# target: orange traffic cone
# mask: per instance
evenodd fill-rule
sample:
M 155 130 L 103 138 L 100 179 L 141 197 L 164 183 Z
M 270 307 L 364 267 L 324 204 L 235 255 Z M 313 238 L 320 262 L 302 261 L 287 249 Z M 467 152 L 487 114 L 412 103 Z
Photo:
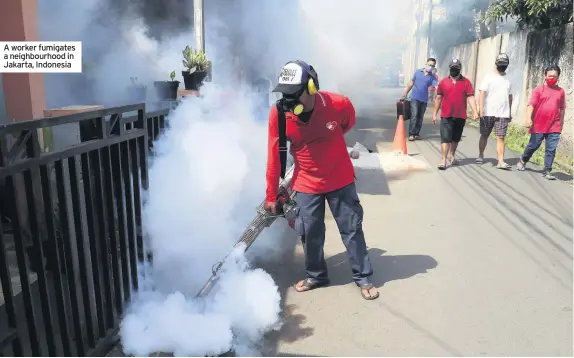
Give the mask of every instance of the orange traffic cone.
M 401 114 L 398 119 L 397 126 L 392 146 L 392 151 L 398 153 L 402 153 L 403 155 L 407 155 L 407 147 L 405 129 L 405 125 L 404 116 Z

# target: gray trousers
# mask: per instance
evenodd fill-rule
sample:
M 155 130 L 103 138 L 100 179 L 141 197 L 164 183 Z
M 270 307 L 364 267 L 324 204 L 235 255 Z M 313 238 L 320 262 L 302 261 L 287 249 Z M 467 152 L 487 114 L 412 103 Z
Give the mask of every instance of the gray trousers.
M 325 228 L 325 202 L 326 200 L 334 217 L 347 252 L 353 275 L 353 279 L 357 285 L 369 283 L 368 279 L 373 273 L 362 228 L 363 210 L 356 189 L 355 182 L 340 189 L 324 194 L 309 194 L 298 192 L 296 198 L 298 212 L 294 227 L 296 232 L 300 235 L 305 253 L 305 266 L 308 277 L 319 282 L 324 282 L 328 281 L 327 265 L 324 256 Z

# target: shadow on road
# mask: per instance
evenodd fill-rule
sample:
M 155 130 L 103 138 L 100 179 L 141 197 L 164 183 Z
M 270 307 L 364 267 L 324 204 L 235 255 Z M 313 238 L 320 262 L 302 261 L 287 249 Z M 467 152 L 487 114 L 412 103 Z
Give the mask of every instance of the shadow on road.
M 377 287 L 381 287 L 386 283 L 397 280 L 407 279 L 419 274 L 427 273 L 428 271 L 437 267 L 438 263 L 433 257 L 426 255 L 391 255 L 385 256 L 386 251 L 378 248 L 369 248 L 369 254 L 373 268 L 374 274 L 371 278 L 373 284 Z M 329 268 L 329 274 L 332 286 L 349 284 L 353 282 L 346 251 L 331 257 L 326 260 Z
M 391 195 L 390 189 L 388 184 L 388 180 L 386 175 L 382 168 L 375 169 L 355 167 L 355 171 L 357 192 L 360 194 L 375 195 Z

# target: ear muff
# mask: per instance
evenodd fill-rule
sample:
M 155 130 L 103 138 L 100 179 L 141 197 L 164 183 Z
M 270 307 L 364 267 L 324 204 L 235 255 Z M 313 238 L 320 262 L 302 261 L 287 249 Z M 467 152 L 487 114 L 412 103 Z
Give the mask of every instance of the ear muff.
M 311 95 L 315 95 L 318 91 L 318 89 L 312 76 L 308 79 L 307 88 L 307 92 Z

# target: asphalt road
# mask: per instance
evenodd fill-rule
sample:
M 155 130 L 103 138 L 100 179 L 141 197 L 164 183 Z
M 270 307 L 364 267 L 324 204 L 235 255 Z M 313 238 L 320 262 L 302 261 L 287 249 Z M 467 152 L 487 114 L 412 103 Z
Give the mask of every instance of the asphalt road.
M 285 321 L 281 330 L 269 335 L 263 354 L 276 356 L 572 356 L 572 262 L 573 216 L 572 187 L 563 181 L 545 181 L 535 167 L 525 172 L 497 170 L 493 161 L 480 165 L 474 163 L 478 138 L 478 130 L 467 126 L 459 150 L 460 166 L 441 172 L 434 169 L 439 160 L 439 134 L 429 121 L 423 126 L 423 141 L 408 143 L 409 165 L 401 165 L 389 151 L 396 124 L 394 105 L 401 90 L 379 89 L 359 99 L 354 99 L 359 115 L 357 127 L 347 138 L 350 146 L 358 140 L 372 150 L 377 150 L 382 169 L 359 170 L 358 187 L 365 212 L 364 227 L 375 273 L 372 279 L 382 294 L 377 301 L 364 301 L 352 282 L 345 251 L 333 219 L 327 219 L 327 241 L 325 249 L 332 284 L 328 287 L 299 294 L 291 286 L 304 275 L 301 246 L 291 234 L 282 241 L 292 246 L 275 263 L 266 265 L 280 286 L 283 299 Z M 487 156 L 495 158 L 492 141 L 487 149 Z M 509 163 L 516 164 L 516 153 L 508 153 Z

